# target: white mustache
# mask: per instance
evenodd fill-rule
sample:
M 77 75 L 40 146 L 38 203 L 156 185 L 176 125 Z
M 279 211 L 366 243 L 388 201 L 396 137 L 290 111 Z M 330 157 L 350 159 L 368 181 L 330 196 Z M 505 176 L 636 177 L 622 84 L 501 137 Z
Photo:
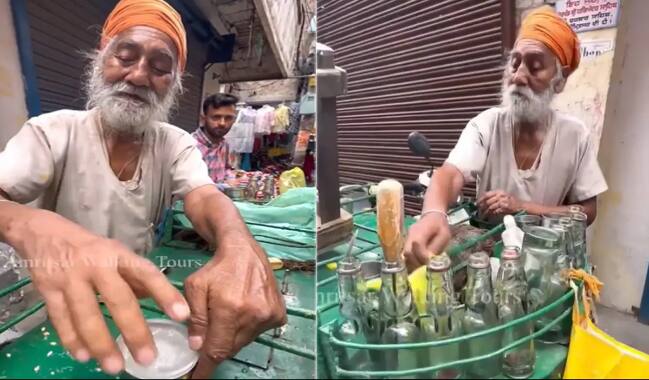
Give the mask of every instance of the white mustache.
M 156 95 L 153 90 L 141 87 L 133 86 L 125 82 L 121 81 L 111 85 L 111 96 L 116 96 L 120 93 L 124 93 L 135 96 L 144 100 L 147 104 L 152 105 L 156 103 L 158 99 Z
M 520 97 L 521 96 L 526 98 L 529 100 L 535 99 L 536 95 L 529 87 L 516 85 L 512 84 L 512 85 L 508 86 L 507 91 L 511 96 L 516 96 Z

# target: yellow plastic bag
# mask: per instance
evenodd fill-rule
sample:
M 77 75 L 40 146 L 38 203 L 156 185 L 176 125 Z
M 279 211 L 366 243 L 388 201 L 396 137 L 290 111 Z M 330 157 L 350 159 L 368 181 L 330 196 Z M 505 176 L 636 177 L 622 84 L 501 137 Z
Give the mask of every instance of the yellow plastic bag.
M 283 194 L 289 190 L 295 188 L 306 187 L 306 182 L 304 172 L 298 167 L 293 168 L 293 169 L 283 172 L 280 176 L 279 182 L 280 194 Z
M 576 284 L 570 283 L 575 293 L 575 303 L 573 307 L 573 324 L 570 345 L 563 379 L 624 379 L 649 378 L 649 355 L 641 352 L 616 340 L 598 328 L 589 318 L 593 300 L 588 296 L 592 293 L 596 299 L 602 284 L 593 277 L 582 271 L 572 271 L 571 278 L 579 278 L 585 281 L 580 293 Z

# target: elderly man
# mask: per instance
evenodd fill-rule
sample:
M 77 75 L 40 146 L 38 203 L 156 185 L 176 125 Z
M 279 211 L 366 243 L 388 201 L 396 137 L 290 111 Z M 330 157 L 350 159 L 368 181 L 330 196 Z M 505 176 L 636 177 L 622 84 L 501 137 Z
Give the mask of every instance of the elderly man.
M 504 71 L 502 105 L 483 112 L 469 122 L 444 165 L 436 171 L 426 195 L 421 220 L 410 229 L 405 249 L 408 266 L 410 270 L 426 263 L 430 255 L 444 250 L 450 238 L 450 233 L 446 214 L 449 203 L 456 198 L 466 181 L 477 180 L 478 204 L 481 215 L 486 218 L 524 211 L 531 214 L 567 211 L 569 205 L 582 205 L 590 223 L 596 218 L 597 196 L 608 189 L 597 161 L 590 130 L 579 120 L 552 110 L 550 106 L 552 98 L 563 90 L 567 78 L 578 66 L 580 58 L 578 39 L 572 28 L 548 6 L 534 11 L 523 21 L 519 35 Z
M 152 297 L 171 318 L 181 321 L 189 318 L 190 347 L 202 353 L 195 375 L 199 378 L 209 376 L 215 365 L 230 357 L 262 332 L 286 323 L 285 307 L 263 250 L 253 239 L 234 205 L 214 185 L 192 137 L 182 130 L 164 122 L 181 88 L 181 79 L 187 56 L 186 34 L 179 14 L 163 0 L 122 0 L 114 9 L 104 24 L 100 48 L 91 64 L 87 83 L 89 111 L 61 110 L 30 119 L 0 154 L 0 239 L 12 245 L 29 264 L 34 284 L 45 300 L 49 316 L 65 348 L 81 362 L 96 358 L 105 372 L 116 373 L 123 369 L 124 360 L 104 323 L 95 292 L 101 295 L 135 359 L 142 364 L 152 363 L 156 356 L 155 346 L 135 297 Z M 152 248 L 153 229 L 173 197 L 184 197 L 186 213 L 200 235 L 217 247 L 213 259 L 186 280 L 184 298 L 149 261 L 139 256 Z M 41 197 L 45 209 L 35 209 L 21 205 Z

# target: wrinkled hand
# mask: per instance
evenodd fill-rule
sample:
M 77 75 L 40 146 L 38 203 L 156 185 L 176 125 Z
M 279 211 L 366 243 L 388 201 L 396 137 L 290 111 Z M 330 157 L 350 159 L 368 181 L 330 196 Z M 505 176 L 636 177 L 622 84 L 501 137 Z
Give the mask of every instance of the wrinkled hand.
M 53 213 L 43 212 L 18 228 L 29 238 L 23 239 L 21 254 L 29 267 L 34 285 L 44 298 L 50 319 L 64 347 L 79 361 L 85 362 L 92 358 L 98 359 L 104 372 L 115 374 L 123 369 L 124 361 L 104 321 L 96 295 L 96 290 L 108 308 L 134 358 L 144 365 L 151 363 L 157 355 L 152 336 L 139 307 L 137 297 L 151 296 L 168 315 L 179 322 L 189 317 L 189 308 L 181 293 L 172 286 L 150 261 L 138 256 L 119 242 L 99 237 Z
M 477 204 L 480 211 L 480 215 L 485 217 L 494 216 L 498 216 L 518 213 L 524 208 L 521 201 L 505 192 L 500 190 L 486 192 L 478 201 Z
M 211 261 L 185 281 L 185 291 L 191 310 L 189 330 L 191 349 L 200 350 L 200 358 L 192 378 L 209 378 L 215 367 L 225 360 L 231 358 L 241 349 L 250 343 L 263 332 L 284 325 L 287 321 L 285 306 L 265 254 L 260 246 L 249 236 L 229 237 L 228 243 L 222 243 Z
M 431 255 L 440 254 L 445 250 L 451 238 L 451 233 L 446 216 L 438 213 L 431 213 L 423 217 L 416 223 L 410 227 L 404 249 L 404 255 L 408 271 L 411 272 L 423 265 L 427 265 Z

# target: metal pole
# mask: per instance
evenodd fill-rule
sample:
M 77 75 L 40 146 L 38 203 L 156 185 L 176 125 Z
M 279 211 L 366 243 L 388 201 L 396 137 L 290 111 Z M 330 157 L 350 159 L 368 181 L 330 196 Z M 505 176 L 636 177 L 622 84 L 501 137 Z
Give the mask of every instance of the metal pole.
M 318 211 L 322 225 L 340 218 L 340 202 L 338 168 L 337 128 L 336 117 L 336 97 L 346 92 L 346 71 L 334 65 L 334 51 L 325 45 L 318 43 L 316 47 L 317 55 L 317 68 L 316 72 L 317 84 L 317 92 L 316 115 L 318 136 L 316 164 L 317 168 Z

